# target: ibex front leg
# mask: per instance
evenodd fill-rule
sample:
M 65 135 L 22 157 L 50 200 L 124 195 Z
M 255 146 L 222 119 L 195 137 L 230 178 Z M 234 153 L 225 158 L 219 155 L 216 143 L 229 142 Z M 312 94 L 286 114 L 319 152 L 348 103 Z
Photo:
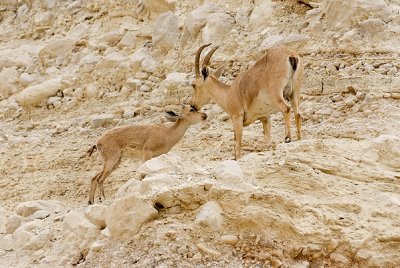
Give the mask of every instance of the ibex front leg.
M 241 115 L 239 116 L 233 116 L 232 118 L 234 130 L 235 149 L 235 160 L 237 160 L 240 158 L 241 154 L 241 143 L 242 139 L 243 123 L 243 116 Z

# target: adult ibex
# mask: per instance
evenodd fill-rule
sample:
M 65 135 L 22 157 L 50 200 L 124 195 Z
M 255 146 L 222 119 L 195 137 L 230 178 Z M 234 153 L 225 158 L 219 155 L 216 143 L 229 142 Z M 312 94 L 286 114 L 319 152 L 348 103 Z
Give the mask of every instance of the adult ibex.
M 101 153 L 103 160 L 103 169 L 91 179 L 91 187 L 88 205 L 93 204 L 95 192 L 98 184 L 100 189 L 100 202 L 102 197 L 105 198 L 103 186 L 104 180 L 117 168 L 126 152 L 131 156 L 141 157 L 142 161 L 144 162 L 152 158 L 168 152 L 180 141 L 189 127 L 206 119 L 206 114 L 197 112 L 192 107 L 187 107 L 182 110 L 181 115 L 177 115 L 171 111 L 166 112 L 166 118 L 170 121 L 176 122 L 170 128 L 158 125 L 123 126 L 115 128 L 104 134 L 100 139 L 97 144 L 92 146 L 88 152 L 90 156 L 96 148 Z
M 199 110 L 212 99 L 229 115 L 233 123 L 235 144 L 235 159 L 240 159 L 242 132 L 243 127 L 251 124 L 257 120 L 261 121 L 263 125 L 265 140 L 269 148 L 271 144 L 271 126 L 270 115 L 279 111 L 283 113 L 285 124 L 285 142 L 291 142 L 290 117 L 290 107 L 286 102 L 290 100 L 295 115 L 295 119 L 297 130 L 297 138 L 301 140 L 301 126 L 302 120 L 299 109 L 301 83 L 303 76 L 303 66 L 302 61 L 298 54 L 284 47 L 278 47 L 269 49 L 264 56 L 246 71 L 239 74 L 231 86 L 225 84 L 218 79 L 222 72 L 221 68 L 211 75 L 208 67 L 211 57 L 218 47 L 214 47 L 206 56 L 200 70 L 199 61 L 202 50 L 211 44 L 200 46 L 195 57 L 195 71 L 196 77 L 193 83 L 193 87 L 195 91 L 190 104 L 194 109 Z

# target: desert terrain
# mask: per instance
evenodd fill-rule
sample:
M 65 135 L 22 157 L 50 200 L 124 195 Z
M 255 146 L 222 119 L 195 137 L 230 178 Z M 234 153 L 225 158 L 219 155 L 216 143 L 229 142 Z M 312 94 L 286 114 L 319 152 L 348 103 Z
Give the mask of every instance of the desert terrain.
M 302 0 L 234 0 L 230 1 L 144 0 L 63 0 L 3 0 L 0 4 L 0 267 L 294 267 L 400 267 L 400 2 L 396 0 Z M 283 115 L 278 113 L 272 116 L 272 148 L 266 147 L 261 123 L 257 122 L 243 129 L 242 158 L 234 162 L 233 126 L 229 116 L 212 101 L 201 110 L 208 115 L 207 120 L 189 128 L 182 140 L 168 153 L 144 163 L 126 158 L 104 183 L 106 200 L 100 204 L 96 193 L 95 205 L 87 206 L 91 178 L 101 170 L 101 157 L 97 151 L 90 157 L 85 153 L 108 130 L 121 125 L 152 124 L 171 125 L 163 116 L 166 110 L 181 111 L 181 104 L 188 104 L 193 93 L 194 61 L 196 50 L 206 42 L 219 46 L 212 59 L 211 69 L 226 66 L 220 80 L 230 85 L 237 75 L 252 65 L 271 47 L 283 45 L 298 52 L 305 64 L 300 108 L 303 116 L 303 140 L 297 139 L 292 115 L 292 143 L 285 143 Z

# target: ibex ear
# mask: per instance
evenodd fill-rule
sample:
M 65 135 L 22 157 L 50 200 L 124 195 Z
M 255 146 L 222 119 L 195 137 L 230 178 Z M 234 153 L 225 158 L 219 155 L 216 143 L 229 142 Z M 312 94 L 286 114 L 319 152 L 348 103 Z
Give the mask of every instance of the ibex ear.
M 225 66 L 221 65 L 223 66 L 221 66 L 215 71 L 213 75 L 215 78 L 219 78 L 221 76 L 225 69 Z
M 203 76 L 203 79 L 206 80 L 207 76 L 208 78 L 209 73 L 208 69 L 205 65 L 203 68 L 202 66 L 201 72 Z
M 174 112 L 172 111 L 166 111 L 165 113 L 165 117 L 168 121 L 175 122 L 181 117 Z

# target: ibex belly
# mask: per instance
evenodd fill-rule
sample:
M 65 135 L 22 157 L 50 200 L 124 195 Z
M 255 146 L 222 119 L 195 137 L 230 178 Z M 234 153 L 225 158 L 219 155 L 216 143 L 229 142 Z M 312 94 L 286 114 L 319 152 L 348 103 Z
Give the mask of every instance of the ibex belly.
M 260 90 L 260 92 L 259 93 L 245 112 L 244 121 L 244 126 L 247 126 L 260 119 L 268 116 L 271 114 L 276 113 L 279 111 L 269 96 L 269 95 L 266 90 Z
M 142 159 L 142 157 L 143 153 L 141 148 L 133 147 L 134 146 L 130 147 L 126 147 L 122 152 L 122 157 L 137 159 Z

